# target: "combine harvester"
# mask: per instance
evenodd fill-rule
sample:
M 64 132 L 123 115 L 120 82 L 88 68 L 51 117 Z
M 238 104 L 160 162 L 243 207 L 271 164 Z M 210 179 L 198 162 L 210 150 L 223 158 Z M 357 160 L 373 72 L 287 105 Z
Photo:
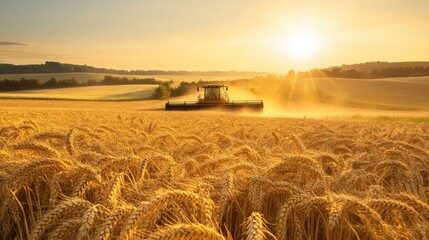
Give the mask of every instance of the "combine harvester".
M 206 110 L 210 109 L 214 110 L 218 109 L 225 110 L 239 110 L 258 111 L 262 111 L 264 107 L 263 100 L 238 100 L 230 101 L 228 94 L 228 87 L 222 84 L 207 84 L 196 88 L 198 92 L 202 87 L 204 90 L 204 97 L 198 96 L 198 101 L 168 101 L 165 105 L 166 110 L 180 111 L 193 110 Z

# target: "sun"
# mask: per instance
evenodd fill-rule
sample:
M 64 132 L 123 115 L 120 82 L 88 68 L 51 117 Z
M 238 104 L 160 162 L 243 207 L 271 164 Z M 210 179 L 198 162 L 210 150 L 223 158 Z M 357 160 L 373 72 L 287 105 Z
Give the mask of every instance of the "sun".
M 312 58 L 319 49 L 320 45 L 320 39 L 314 34 L 306 32 L 298 32 L 294 33 L 282 40 L 281 46 L 282 52 L 296 59 L 303 60 Z

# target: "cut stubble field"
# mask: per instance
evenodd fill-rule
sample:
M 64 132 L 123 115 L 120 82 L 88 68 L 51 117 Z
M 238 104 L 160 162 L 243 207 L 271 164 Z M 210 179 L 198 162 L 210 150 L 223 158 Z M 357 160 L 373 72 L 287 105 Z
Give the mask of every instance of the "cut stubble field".
M 89 109 L 31 108 L 8 107 L 0 109 L 0 231 L 5 239 L 201 239 L 425 239 L 429 231 L 429 151 L 429 123 L 419 123 L 376 121 L 366 119 L 342 120 L 300 119 L 234 115 L 214 113 L 135 111 L 112 109 L 99 110 Z

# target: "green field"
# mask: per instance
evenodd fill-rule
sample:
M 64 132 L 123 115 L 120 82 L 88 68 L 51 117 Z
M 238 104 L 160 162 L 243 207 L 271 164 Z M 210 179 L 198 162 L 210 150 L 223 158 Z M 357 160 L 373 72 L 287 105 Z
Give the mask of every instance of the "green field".
M 112 85 L 108 86 L 95 86 L 79 87 L 55 89 L 31 90 L 8 92 L 4 92 L 0 93 L 0 98 L 34 99 L 53 99 L 57 100 L 61 99 L 76 100 L 85 100 L 108 101 L 142 100 L 150 98 L 158 86 L 156 85 Z

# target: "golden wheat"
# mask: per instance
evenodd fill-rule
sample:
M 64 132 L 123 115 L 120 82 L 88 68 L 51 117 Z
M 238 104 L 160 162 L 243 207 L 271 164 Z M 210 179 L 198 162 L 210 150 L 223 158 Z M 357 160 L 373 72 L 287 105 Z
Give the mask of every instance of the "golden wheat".
M 425 123 L 404 123 L 368 121 L 271 118 L 208 113 L 140 112 L 105 110 L 77 110 L 35 109 L 30 112 L 17 108 L 1 109 L 0 134 L 0 235 L 5 239 L 266 239 L 327 239 L 425 239 L 429 232 L 429 125 Z

